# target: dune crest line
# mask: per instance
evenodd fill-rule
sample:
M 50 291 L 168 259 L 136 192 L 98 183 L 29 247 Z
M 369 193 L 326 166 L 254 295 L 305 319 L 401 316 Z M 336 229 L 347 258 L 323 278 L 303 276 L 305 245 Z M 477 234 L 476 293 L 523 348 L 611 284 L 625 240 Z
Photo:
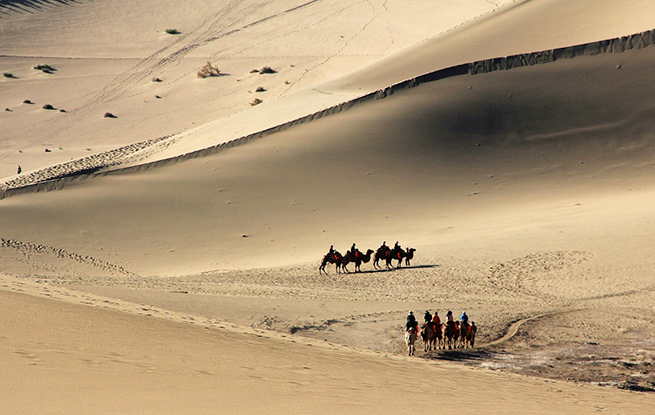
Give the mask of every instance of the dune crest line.
M 379 90 L 371 92 L 354 99 L 255 133 L 233 139 L 223 143 L 165 159 L 124 167 L 119 166 L 136 159 L 135 153 L 145 150 L 152 150 L 144 158 L 168 147 L 178 139 L 172 135 L 166 136 L 118 148 L 114 150 L 56 165 L 0 183 L 0 200 L 18 194 L 62 189 L 67 184 L 88 179 L 93 177 L 142 171 L 194 158 L 208 156 L 246 143 L 253 140 L 308 122 L 348 110 L 354 106 L 368 101 L 387 98 L 397 91 L 456 76 L 474 75 L 550 63 L 564 59 L 571 59 L 581 56 L 590 56 L 607 53 L 620 53 L 631 50 L 644 48 L 655 44 L 655 29 L 615 38 L 558 48 L 470 62 L 445 68 L 414 77 Z

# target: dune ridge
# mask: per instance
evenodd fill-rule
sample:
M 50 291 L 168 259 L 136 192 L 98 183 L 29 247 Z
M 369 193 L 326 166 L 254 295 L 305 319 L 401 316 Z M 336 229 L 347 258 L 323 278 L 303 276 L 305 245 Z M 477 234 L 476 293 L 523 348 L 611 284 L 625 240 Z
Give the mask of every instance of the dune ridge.
M 14 195 L 35 192 L 59 190 L 68 184 L 98 176 L 135 172 L 214 154 L 289 128 L 348 110 L 354 106 L 367 101 L 386 98 L 399 89 L 414 88 L 423 83 L 433 82 L 456 76 L 473 75 L 550 63 L 559 60 L 608 53 L 620 53 L 630 50 L 644 48 L 655 44 L 655 29 L 647 31 L 615 38 L 565 47 L 470 62 L 427 73 L 361 96 L 357 98 L 258 132 L 246 135 L 214 146 L 168 158 L 139 164 L 139 160 L 149 157 L 168 147 L 180 138 L 173 135 L 165 136 L 126 146 L 107 152 L 56 165 L 8 180 L 0 184 L 0 200 Z M 126 164 L 132 165 L 121 167 Z

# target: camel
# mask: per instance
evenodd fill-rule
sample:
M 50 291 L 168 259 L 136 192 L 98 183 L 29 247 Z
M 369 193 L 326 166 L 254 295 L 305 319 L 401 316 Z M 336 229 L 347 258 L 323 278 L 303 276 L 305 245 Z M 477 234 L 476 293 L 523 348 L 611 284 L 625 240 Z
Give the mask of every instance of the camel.
M 471 323 L 470 332 L 470 340 L 469 340 L 471 348 L 472 347 L 474 347 L 475 342 L 475 338 L 477 331 L 477 327 L 474 322 Z
M 390 255 L 391 251 L 389 248 L 383 249 L 384 248 L 380 248 L 375 252 L 373 264 L 375 270 L 376 269 L 382 269 L 379 265 L 379 261 L 383 258 L 386 262 L 388 256 Z
M 351 251 L 347 251 L 342 262 L 342 268 L 349 272 L 345 267 L 348 263 L 352 262 L 355 263 L 355 272 L 361 272 L 361 263 L 368 263 L 371 259 L 371 255 L 375 252 L 371 249 L 368 249 L 365 255 L 360 252 L 352 253 Z
M 471 327 L 468 322 L 463 322 L 460 324 L 459 337 L 459 341 L 462 347 L 464 348 L 468 348 L 470 343 L 470 327 Z
M 406 256 L 406 252 L 401 248 L 399 249 L 394 249 L 389 252 L 389 255 L 387 255 L 386 260 L 387 268 L 391 268 L 391 262 L 392 260 L 396 260 L 398 261 L 397 268 L 401 267 L 402 263 L 402 259 Z
M 410 266 L 410 260 L 413 259 L 414 253 L 417 250 L 414 248 L 408 248 L 405 255 L 405 262 L 406 266 Z
M 415 349 L 415 343 L 417 336 L 415 330 L 411 329 L 413 330 L 406 331 L 405 336 L 405 342 L 407 346 L 408 353 L 408 357 L 414 355 Z
M 456 345 L 457 338 L 459 333 L 454 321 L 448 321 L 444 329 L 444 349 L 446 344 L 450 350 Z
M 340 272 L 342 266 L 343 256 L 337 250 L 332 254 L 326 254 L 323 258 L 320 266 L 319 267 L 319 273 L 323 272 L 323 273 L 327 274 L 325 267 L 328 263 L 332 264 L 336 264 L 336 272 Z
M 435 331 L 434 327 L 434 323 L 430 322 L 425 322 L 421 327 L 421 335 L 424 346 L 424 351 L 426 352 L 430 350 L 436 349 L 438 342 L 442 339 L 441 332 L 441 327 L 438 327 Z

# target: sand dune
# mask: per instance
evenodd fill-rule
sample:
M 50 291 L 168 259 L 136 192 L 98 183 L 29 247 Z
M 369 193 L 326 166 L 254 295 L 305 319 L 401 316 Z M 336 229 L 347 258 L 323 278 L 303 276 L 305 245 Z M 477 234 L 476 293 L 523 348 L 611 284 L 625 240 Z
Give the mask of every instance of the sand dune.
M 115 141 L 94 138 L 94 128 L 82 108 L 68 121 L 36 124 L 57 134 L 84 134 L 92 143 L 109 148 L 128 143 L 165 117 L 156 136 L 169 137 L 76 163 L 21 177 L 18 188 L 48 174 L 77 174 L 6 193 L 0 204 L 0 264 L 5 345 L 0 351 L 15 382 L 5 397 L 14 412 L 31 412 L 19 399 L 31 395 L 35 384 L 46 391 L 34 408 L 45 408 L 49 399 L 71 413 L 94 404 L 90 412 L 210 412 L 315 412 L 394 413 L 421 410 L 427 404 L 455 412 L 458 397 L 470 395 L 470 413 L 646 413 L 653 404 L 652 395 L 595 386 L 599 384 L 638 391 L 653 391 L 655 285 L 653 281 L 653 163 L 655 100 L 651 94 L 655 5 L 645 1 L 540 0 L 512 3 L 479 17 L 496 6 L 470 0 L 447 20 L 444 34 L 406 48 L 423 37 L 420 30 L 386 50 L 374 41 L 378 20 L 393 12 L 380 3 L 356 4 L 346 10 L 336 2 L 265 2 L 231 2 L 218 11 L 195 8 L 175 43 L 153 34 L 142 48 L 130 49 L 142 33 L 125 29 L 122 54 L 141 63 L 121 69 L 93 110 L 133 107 L 130 99 L 161 61 L 166 73 L 193 74 L 192 56 L 222 56 L 211 39 L 225 35 L 241 47 L 274 51 L 292 43 L 299 50 L 326 48 L 318 57 L 301 56 L 308 73 L 264 103 L 237 113 L 227 106 L 204 112 L 194 128 L 179 121 L 202 105 L 167 111 L 136 128 L 144 114 L 136 112 Z M 428 359 L 401 358 L 404 318 L 408 310 L 467 310 L 480 328 L 477 349 L 418 354 Z M 360 249 L 376 248 L 384 241 L 418 249 L 410 267 L 379 271 L 365 263 L 363 273 L 318 273 L 318 262 L 331 244 L 343 253 L 355 241 Z M 312 39 L 302 25 L 317 21 L 334 28 L 361 30 L 335 53 L 330 42 Z M 84 3 L 51 9 L 77 22 L 74 11 L 111 15 L 107 5 Z M 346 75 L 308 70 L 327 58 L 350 61 Z M 274 20 L 295 21 L 301 40 L 291 43 Z M 186 103 L 197 98 L 201 80 L 185 87 L 180 76 L 179 91 Z M 346 49 L 366 50 L 372 42 L 383 51 L 345 60 Z M 373 16 L 366 26 L 340 26 L 343 17 Z M 169 24 L 170 11 L 150 20 L 153 26 Z M 263 46 L 253 41 L 261 30 L 271 37 Z M 54 331 L 42 315 L 49 315 L 60 329 Z M 409 14 L 393 20 L 411 26 Z M 241 60 L 242 70 L 253 66 L 252 58 Z M 108 390 L 100 397 L 88 384 Z M 179 52 L 187 57 L 166 65 Z M 65 52 L 63 41 L 51 54 Z M 226 52 L 247 55 L 248 48 Z M 2 56 L 2 65 L 18 58 Z M 278 62 L 289 65 L 291 53 Z

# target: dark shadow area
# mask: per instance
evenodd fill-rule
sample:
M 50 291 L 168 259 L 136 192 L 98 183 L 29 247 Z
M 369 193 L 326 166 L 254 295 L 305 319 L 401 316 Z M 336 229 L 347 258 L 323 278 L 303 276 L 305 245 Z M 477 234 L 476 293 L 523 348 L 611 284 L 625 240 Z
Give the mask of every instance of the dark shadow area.
M 475 362 L 483 360 L 489 360 L 495 357 L 496 353 L 492 353 L 488 351 L 480 349 L 449 349 L 445 350 L 439 350 L 426 353 L 425 358 L 433 360 L 438 360 L 463 363 L 469 362 Z
M 70 4 L 78 4 L 82 2 L 79 0 L 0 0 L 0 18 L 13 13 L 24 14 L 28 13 L 32 14 L 35 12 L 54 7 L 62 6 Z
M 365 270 L 359 271 L 350 271 L 345 273 L 354 274 L 367 274 L 385 272 L 392 272 L 407 269 L 412 269 L 435 268 L 441 265 L 436 264 L 434 265 L 427 265 L 407 266 L 403 266 L 399 268 L 394 267 L 388 270 L 384 265 L 382 269 Z

